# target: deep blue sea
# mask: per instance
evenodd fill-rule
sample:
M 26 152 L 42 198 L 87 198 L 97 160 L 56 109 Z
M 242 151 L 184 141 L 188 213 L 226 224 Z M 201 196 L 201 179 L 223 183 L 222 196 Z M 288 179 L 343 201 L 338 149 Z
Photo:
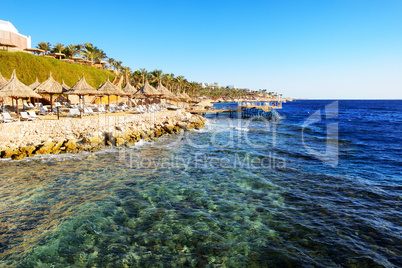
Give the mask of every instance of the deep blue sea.
M 247 119 L 208 115 L 207 126 L 203 129 L 165 137 L 153 142 L 141 142 L 132 147 L 121 150 L 111 149 L 99 152 L 36 157 L 19 161 L 0 161 L 0 266 L 9 267 L 298 267 L 402 267 L 402 100 L 301 100 L 283 104 L 280 121 L 268 121 L 263 118 Z M 216 104 L 218 108 L 229 104 Z

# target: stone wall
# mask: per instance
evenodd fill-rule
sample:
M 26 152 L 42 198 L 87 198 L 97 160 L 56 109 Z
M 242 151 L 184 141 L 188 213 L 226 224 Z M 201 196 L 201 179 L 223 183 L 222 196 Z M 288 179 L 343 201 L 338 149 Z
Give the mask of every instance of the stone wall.
M 83 151 L 92 151 L 101 149 L 107 146 L 129 146 L 142 139 L 148 139 L 157 138 L 163 135 L 177 133 L 181 131 L 204 127 L 205 119 L 197 115 L 192 115 L 182 110 L 177 111 L 167 111 L 154 113 L 121 115 L 100 115 L 81 118 L 65 118 L 58 120 L 39 120 L 27 122 L 19 122 L 0 124 L 0 158 L 22 159 L 33 155 L 66 153 L 70 152 L 75 153 Z

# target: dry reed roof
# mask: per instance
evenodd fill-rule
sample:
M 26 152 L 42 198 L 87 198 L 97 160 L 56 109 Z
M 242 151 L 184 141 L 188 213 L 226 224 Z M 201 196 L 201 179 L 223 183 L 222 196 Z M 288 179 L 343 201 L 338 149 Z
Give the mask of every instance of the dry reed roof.
M 126 93 L 121 90 L 121 89 L 114 85 L 107 79 L 105 83 L 100 86 L 99 87 L 97 90 L 100 96 L 101 95 L 114 95 L 123 96 L 127 95 Z
M 0 46 L 9 47 L 17 47 L 17 45 L 10 43 L 0 43 Z
M 10 79 L 6 84 L 1 87 L 0 88 L 0 97 L 10 97 L 18 99 L 19 98 L 31 97 L 36 98 L 42 98 L 40 95 L 36 93 L 30 88 L 21 82 L 20 82 L 16 76 L 15 69 Z
M 24 51 L 34 52 L 39 53 L 44 53 L 45 51 L 41 49 L 35 48 L 25 48 Z
M 185 100 L 186 98 L 186 96 L 185 96 L 181 93 L 180 92 L 176 92 L 175 95 L 178 99 L 180 99 Z
M 101 59 L 101 60 L 96 61 L 95 64 L 107 64 L 107 62 Z
M 66 94 L 75 95 L 98 95 L 98 93 L 96 89 L 95 89 L 86 82 L 84 75 L 83 76 L 74 86 L 73 85 L 70 89 Z
M 70 87 L 69 86 L 65 84 L 64 80 L 62 80 L 62 84 L 61 84 L 63 91 L 63 93 L 69 91 L 70 89 Z
M 162 94 L 149 84 L 148 80 L 147 79 L 143 87 L 140 88 L 135 94 L 135 95 L 152 96 L 158 96 L 162 95 Z
M 65 54 L 56 52 L 54 53 L 49 53 L 46 55 L 53 56 L 65 56 Z
M 169 98 L 176 98 L 174 94 L 169 91 L 169 90 L 164 87 L 162 83 L 159 83 L 157 87 L 156 86 L 156 90 L 158 90 L 162 95 L 162 97 Z
M 50 74 L 49 78 L 38 86 L 35 90 L 38 94 L 62 94 L 63 92 L 62 86 L 56 81 L 53 79 L 51 71 Z
M 122 91 L 129 95 L 132 95 L 136 93 L 137 91 L 138 90 L 134 87 L 128 82 L 124 88 L 123 87 Z
M 182 94 L 185 98 L 190 100 L 191 98 L 187 93 L 183 92 Z
M 0 87 L 1 87 L 7 83 L 7 81 L 2 75 L 0 71 Z
M 28 86 L 33 90 L 36 90 L 34 89 L 40 85 L 40 81 L 39 83 L 37 76 L 35 82 Z

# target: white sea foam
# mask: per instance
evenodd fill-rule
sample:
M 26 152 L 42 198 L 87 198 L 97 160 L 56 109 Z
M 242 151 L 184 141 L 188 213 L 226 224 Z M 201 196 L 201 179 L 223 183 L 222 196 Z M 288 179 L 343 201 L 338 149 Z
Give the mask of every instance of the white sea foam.
M 248 128 L 243 128 L 239 127 L 241 128 L 238 127 L 233 128 L 238 131 L 240 131 L 247 132 L 251 130 Z

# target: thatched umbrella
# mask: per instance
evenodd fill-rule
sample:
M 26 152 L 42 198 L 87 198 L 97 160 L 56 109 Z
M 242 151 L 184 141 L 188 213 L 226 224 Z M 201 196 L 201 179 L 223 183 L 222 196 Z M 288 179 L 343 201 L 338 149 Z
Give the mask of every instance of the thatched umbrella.
M 2 75 L 0 71 L 0 87 L 1 87 L 7 83 L 7 81 Z
M 69 86 L 65 84 L 64 80 L 62 80 L 62 84 L 61 84 L 63 91 L 63 93 L 65 93 L 69 91 L 71 87 L 69 87 Z
M 9 51 L 9 47 L 17 47 L 17 45 L 9 43 L 0 43 L 0 46 L 4 48 L 2 49 L 5 50 L 4 47 L 8 48 L 7 49 L 7 51 Z
M 183 92 L 182 95 L 188 102 L 189 100 L 190 102 L 191 98 L 187 93 Z
M 33 52 L 33 53 L 37 53 L 38 55 L 45 52 L 44 50 L 36 48 L 25 48 L 24 51 Z
M 162 93 L 162 96 L 161 97 L 166 99 L 166 104 L 168 99 L 173 100 L 177 99 L 176 98 L 176 96 L 170 91 L 165 87 L 164 87 L 162 83 L 160 82 L 156 88 L 156 90 L 157 90 Z
M 74 60 L 68 59 L 60 59 L 61 61 L 69 63 L 74 63 Z
M 51 110 L 53 110 L 53 95 L 56 94 L 61 94 L 63 93 L 63 89 L 61 85 L 56 81 L 53 79 L 51 71 L 50 74 L 49 78 L 37 87 L 35 91 L 39 94 L 49 94 L 50 96 L 51 106 Z
M 52 53 L 46 54 L 49 56 L 58 57 L 60 61 L 61 57 L 65 57 L 65 54 L 56 52 L 57 53 Z
M 105 70 L 105 64 L 106 66 L 107 62 L 102 60 L 101 58 L 100 60 L 95 62 L 96 65 L 101 65 L 103 70 L 104 68 Z
M 83 104 L 85 103 L 84 98 L 85 95 L 90 95 L 95 96 L 93 95 L 98 95 L 98 91 L 88 84 L 85 79 L 84 75 L 83 73 L 83 77 L 73 86 L 65 93 L 68 95 L 77 95 L 83 98 Z
M 40 81 L 39 83 L 37 76 L 36 79 L 36 81 L 30 85 L 29 86 L 31 89 L 35 91 L 35 89 L 40 85 Z M 34 97 L 33 99 L 34 101 L 34 105 L 36 101 Z
M 108 78 L 105 83 L 98 87 L 97 91 L 99 95 L 104 95 L 108 96 L 108 106 L 110 103 L 110 95 L 123 96 L 124 96 L 128 95 L 119 88 L 111 83 Z
M 138 90 L 129 83 L 131 82 L 128 82 L 124 88 L 122 90 L 128 97 L 128 101 L 130 101 L 130 106 L 131 108 L 131 103 L 130 99 L 137 91 Z
M 0 97 L 10 97 L 16 100 L 17 106 L 17 114 L 19 117 L 18 99 L 23 98 L 27 98 L 31 97 L 36 98 L 41 98 L 41 96 L 34 92 L 32 89 L 20 82 L 16 76 L 16 74 L 15 70 L 14 70 L 10 79 L 6 84 L 1 87 L 0 88 Z
M 70 86 L 69 88 L 69 86 L 65 84 L 64 79 L 62 79 L 62 85 L 61 83 L 62 89 L 63 95 L 64 93 L 67 97 L 67 102 L 70 102 L 68 93 L 71 88 Z
M 157 92 L 158 91 L 162 94 L 161 97 L 167 99 L 173 99 L 175 98 L 174 94 L 169 91 L 169 90 L 165 88 L 167 87 L 164 87 L 162 83 L 160 82 L 156 88 Z
M 35 82 L 28 86 L 32 89 L 33 90 L 34 90 L 40 85 L 40 81 L 39 83 L 37 76 Z
M 185 98 L 180 92 L 176 92 L 174 95 L 176 96 L 176 99 L 180 100 L 184 100 Z
M 149 83 L 147 79 L 143 87 L 142 87 L 133 95 L 136 97 L 146 97 L 144 98 L 152 97 L 156 98 L 161 96 L 162 94 L 158 91 L 152 86 Z

